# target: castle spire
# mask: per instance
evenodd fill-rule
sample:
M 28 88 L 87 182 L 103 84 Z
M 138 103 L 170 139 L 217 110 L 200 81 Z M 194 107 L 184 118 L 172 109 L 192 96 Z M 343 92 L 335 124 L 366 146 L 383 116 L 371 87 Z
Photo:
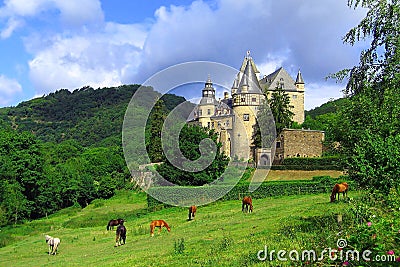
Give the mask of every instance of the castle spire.
M 303 81 L 302 75 L 300 71 L 300 69 L 299 69 L 296 79 L 295 85 L 296 84 L 304 84 L 304 79 Z
M 252 61 L 248 60 L 247 62 L 239 85 L 239 89 L 238 93 L 248 93 L 246 92 L 252 93 L 256 93 L 258 94 L 262 92 L 261 88 L 258 81 L 257 76 L 252 65 Z

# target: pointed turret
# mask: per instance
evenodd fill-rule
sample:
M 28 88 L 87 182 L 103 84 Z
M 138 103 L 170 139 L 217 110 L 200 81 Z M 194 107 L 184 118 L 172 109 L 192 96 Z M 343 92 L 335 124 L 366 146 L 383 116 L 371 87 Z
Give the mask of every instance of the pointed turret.
M 239 74 L 238 74 L 233 83 L 231 90 L 231 95 L 232 95 L 236 94 L 238 89 L 239 83 Z
M 305 84 L 301 73 L 299 69 L 297 76 L 295 84 L 295 86 L 297 90 L 297 91 L 304 92 L 305 88 Z
M 240 82 L 238 87 L 238 92 L 236 93 L 246 93 L 261 94 L 262 92 L 261 88 L 258 81 L 257 77 L 251 62 L 252 61 L 248 60 L 245 68 Z
M 297 76 L 295 84 L 304 84 L 304 81 L 301 74 L 300 70 L 299 69 Z

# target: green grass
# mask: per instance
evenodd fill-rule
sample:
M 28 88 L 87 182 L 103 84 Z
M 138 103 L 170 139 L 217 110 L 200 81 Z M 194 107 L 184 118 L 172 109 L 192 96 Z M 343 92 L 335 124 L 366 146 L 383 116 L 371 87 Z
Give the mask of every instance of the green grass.
M 337 178 L 340 176 L 345 174 L 341 171 L 329 170 L 316 170 L 312 171 L 294 170 L 270 170 L 266 179 L 268 181 L 278 181 L 299 180 L 312 180 L 313 177 L 318 176 L 330 176 L 333 178 Z
M 329 195 L 325 194 L 277 197 L 253 200 L 254 213 L 244 215 L 241 211 L 241 200 L 218 202 L 198 208 L 195 220 L 187 221 L 187 209 L 178 207 L 152 212 L 146 210 L 146 199 L 144 193 L 120 192 L 110 200 L 98 200 L 82 210 L 74 208 L 66 209 L 46 218 L 21 225 L 16 228 L 10 227 L 3 228 L 0 233 L 14 238 L 14 242 L 0 249 L 0 266 L 175 266 L 251 266 L 256 265 L 271 266 L 284 265 L 280 263 L 260 262 L 255 255 L 267 245 L 270 249 L 299 249 L 318 244 L 319 236 L 325 236 L 310 226 L 310 233 L 303 231 L 296 232 L 292 227 L 314 218 L 324 218 L 335 223 L 335 215 L 351 204 L 344 202 L 329 204 Z M 106 225 L 109 219 L 119 217 L 126 219 L 127 237 L 126 245 L 115 248 L 115 231 L 106 231 Z M 164 228 L 160 236 L 157 230 L 154 237 L 149 237 L 149 222 L 156 219 L 163 219 L 171 225 L 170 234 Z M 45 234 L 61 238 L 58 256 L 50 256 L 46 254 L 48 248 L 44 239 Z M 338 237 L 332 237 L 328 242 L 334 244 Z M 358 192 L 350 192 L 350 197 L 358 196 Z

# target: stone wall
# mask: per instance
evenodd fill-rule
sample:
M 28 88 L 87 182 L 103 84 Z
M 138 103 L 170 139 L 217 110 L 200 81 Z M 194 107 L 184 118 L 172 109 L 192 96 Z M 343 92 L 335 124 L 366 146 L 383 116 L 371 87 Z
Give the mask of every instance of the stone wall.
M 290 157 L 318 157 L 322 155 L 323 150 L 324 132 L 322 131 L 311 130 L 291 129 L 284 129 L 281 134 L 277 137 L 276 144 L 276 151 L 274 161 L 278 161 Z

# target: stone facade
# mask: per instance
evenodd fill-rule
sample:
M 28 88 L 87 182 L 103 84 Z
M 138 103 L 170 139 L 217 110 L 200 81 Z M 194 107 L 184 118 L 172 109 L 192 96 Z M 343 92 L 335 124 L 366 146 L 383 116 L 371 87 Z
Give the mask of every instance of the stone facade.
M 323 143 L 325 134 L 324 131 L 311 130 L 297 129 L 284 129 L 281 133 L 276 140 L 276 149 L 275 153 L 274 162 L 277 163 L 281 162 L 284 158 L 295 157 L 318 157 L 322 155 L 323 149 Z

